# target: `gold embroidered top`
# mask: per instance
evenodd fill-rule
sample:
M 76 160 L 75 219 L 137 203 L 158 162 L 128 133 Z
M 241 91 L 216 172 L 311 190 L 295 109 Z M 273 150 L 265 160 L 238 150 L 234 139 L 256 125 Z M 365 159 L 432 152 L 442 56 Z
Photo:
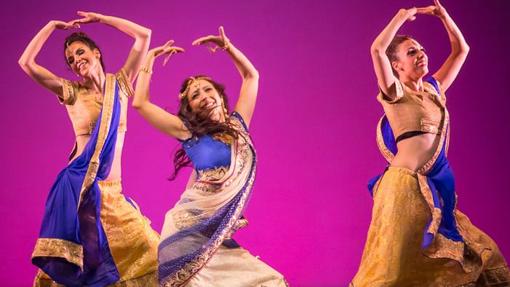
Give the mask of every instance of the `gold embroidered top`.
M 103 103 L 103 94 L 92 93 L 79 82 L 62 79 L 63 91 L 62 96 L 58 96 L 60 103 L 65 105 L 72 123 L 74 131 L 76 136 L 91 134 L 95 126 L 101 111 Z M 127 129 L 126 125 L 127 119 L 127 107 L 128 97 L 134 94 L 131 83 L 127 77 L 126 73 L 122 70 L 115 74 L 119 87 L 119 94 L 121 105 L 121 112 L 118 132 L 125 132 Z
M 446 98 L 443 93 L 438 93 L 431 83 L 424 81 L 423 83 L 424 91 L 413 91 L 398 80 L 395 80 L 396 98 L 390 101 L 381 91 L 376 98 L 382 105 L 394 134 L 395 138 L 407 132 L 414 131 L 420 131 L 428 133 L 439 134 L 443 114 L 442 110 L 445 108 Z

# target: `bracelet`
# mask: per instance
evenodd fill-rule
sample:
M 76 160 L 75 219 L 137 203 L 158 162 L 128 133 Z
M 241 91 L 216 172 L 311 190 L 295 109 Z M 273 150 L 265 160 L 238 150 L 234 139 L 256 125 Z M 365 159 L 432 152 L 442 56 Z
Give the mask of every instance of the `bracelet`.
M 140 70 L 140 72 L 144 72 L 150 74 L 154 73 L 153 72 L 152 70 L 147 67 L 142 67 Z
M 230 41 L 228 40 L 226 40 L 222 48 L 224 51 L 228 51 L 230 48 Z

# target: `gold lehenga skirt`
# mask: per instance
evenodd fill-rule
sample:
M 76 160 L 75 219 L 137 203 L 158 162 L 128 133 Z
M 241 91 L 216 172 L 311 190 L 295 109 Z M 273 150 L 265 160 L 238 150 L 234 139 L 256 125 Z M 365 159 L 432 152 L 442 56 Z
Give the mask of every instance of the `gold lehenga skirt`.
M 463 257 L 464 263 L 476 267 L 470 272 L 465 272 L 460 263 L 450 259 L 430 258 L 424 255 L 421 245 L 425 228 L 432 216 L 426 202 L 420 192 L 417 176 L 414 172 L 403 168 L 390 167 L 385 173 L 374 193 L 374 203 L 371 222 L 359 269 L 351 283 L 353 287 L 408 286 L 432 286 L 436 287 L 457 286 L 510 286 L 510 273 L 507 265 L 495 242 L 487 235 L 473 225 L 465 215 L 458 211 L 456 213 L 457 224 L 466 243 L 471 248 L 466 248 Z
M 152 229 L 150 225 L 150 221 L 142 215 L 138 208 L 135 208 L 127 201 L 122 193 L 122 189 L 121 180 L 116 181 L 99 181 L 99 186 L 101 190 L 101 222 L 107 237 L 111 253 L 117 268 L 121 276 L 119 281 L 111 286 L 134 287 L 141 287 L 158 286 L 157 273 L 157 249 L 159 242 L 159 234 Z M 48 275 L 39 270 L 34 282 L 34 286 L 38 287 L 59 286 L 63 286 L 52 281 Z
M 271 287 L 283 287 L 288 286 L 283 276 L 278 272 L 243 248 L 229 248 L 221 246 L 201 270 L 191 278 L 185 286 L 188 287 Z

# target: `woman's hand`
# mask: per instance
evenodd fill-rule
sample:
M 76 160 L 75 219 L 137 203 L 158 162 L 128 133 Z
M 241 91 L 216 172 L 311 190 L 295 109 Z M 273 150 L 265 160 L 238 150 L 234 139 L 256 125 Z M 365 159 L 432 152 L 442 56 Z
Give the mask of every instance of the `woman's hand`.
M 156 58 L 163 55 L 167 55 L 166 56 L 164 60 L 163 65 L 166 65 L 171 56 L 175 54 L 184 52 L 185 50 L 182 48 L 174 46 L 172 46 L 174 42 L 173 40 L 168 40 L 164 45 L 157 47 L 154 48 L 148 51 L 148 56 Z
M 398 15 L 404 19 L 402 20 L 410 21 L 414 21 L 416 18 L 416 16 L 418 9 L 423 9 L 421 8 L 411 7 L 413 8 L 405 9 L 401 9 L 398 11 Z
M 66 30 L 71 29 L 80 28 L 80 25 L 77 23 L 72 23 L 75 21 L 66 22 L 57 20 L 53 20 L 49 22 L 57 29 Z
M 210 35 L 202 37 L 199 38 L 194 41 L 193 41 L 192 45 L 196 46 L 199 45 L 208 45 L 208 48 L 213 52 L 214 52 L 219 48 L 221 48 L 225 50 L 228 50 L 230 45 L 230 41 L 226 35 L 225 34 L 224 29 L 221 25 L 219 28 L 219 35 Z
M 435 16 L 440 18 L 443 19 L 448 15 L 446 9 L 440 4 L 439 0 L 434 0 L 434 5 L 428 6 L 423 8 L 419 8 L 417 9 L 417 13 Z
M 77 11 L 77 14 L 83 18 L 71 21 L 72 24 L 82 24 L 95 23 L 100 21 L 104 16 L 104 15 L 97 13 L 91 12 Z

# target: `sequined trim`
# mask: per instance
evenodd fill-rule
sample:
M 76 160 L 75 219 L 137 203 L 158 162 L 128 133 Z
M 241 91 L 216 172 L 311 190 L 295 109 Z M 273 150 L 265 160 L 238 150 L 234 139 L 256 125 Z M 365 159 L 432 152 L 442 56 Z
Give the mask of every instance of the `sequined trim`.
M 73 86 L 72 82 L 66 79 L 61 79 L 62 85 L 62 96 L 58 95 L 58 99 L 61 105 L 70 105 L 74 104 L 75 100 L 74 86 Z
M 116 78 L 119 85 L 119 87 L 122 91 L 127 97 L 132 97 L 130 96 L 134 95 L 134 91 L 132 85 L 127 76 L 126 72 L 122 69 L 120 71 L 115 74 Z
M 445 108 L 443 109 L 444 113 L 443 120 L 441 126 L 440 131 L 441 129 L 441 134 L 439 144 L 433 156 L 419 169 L 418 168 L 418 173 L 425 174 L 430 170 L 436 161 L 440 154 L 442 150 L 447 138 L 449 138 L 448 134 L 449 132 L 449 115 L 448 110 Z
M 103 191 L 107 191 L 111 189 L 112 188 L 119 188 L 121 191 L 122 187 L 122 180 L 120 179 L 115 179 L 117 180 L 112 180 L 98 181 L 98 185 L 102 188 L 101 190 Z M 105 188 L 108 190 L 103 190 L 104 187 Z
M 158 280 L 156 271 L 155 271 L 140 277 L 119 282 L 116 283 L 108 286 L 112 287 L 141 287 L 158 286 Z M 33 286 L 36 287 L 64 287 L 64 285 L 59 284 L 54 281 L 50 279 L 48 275 L 39 270 L 39 272 L 35 278 Z
M 79 201 L 78 208 L 79 208 L 83 199 L 85 193 L 90 187 L 96 178 L 99 165 L 99 157 L 104 145 L 110 128 L 113 108 L 115 97 L 115 77 L 111 74 L 106 74 L 105 92 L 103 106 L 100 125 L 96 144 L 94 152 L 92 156 L 81 188 Z
M 430 225 L 427 232 L 435 235 L 439 227 L 441 220 L 441 210 L 435 207 L 433 198 L 432 193 L 429 186 L 427 181 L 427 177 L 421 174 L 418 174 L 418 180 L 420 192 L 425 200 L 428 206 L 432 216 Z
M 244 218 L 238 219 L 231 231 L 226 236 L 225 235 L 226 239 L 230 239 L 233 234 L 238 230 L 247 226 L 248 224 L 248 220 Z
M 429 226 L 428 230 L 426 231 L 429 233 L 436 234 L 438 231 L 440 223 L 440 220 L 433 220 Z M 440 208 L 433 208 L 432 214 L 432 218 L 435 219 L 437 218 L 440 219 L 442 218 L 442 212 Z
M 382 124 L 384 117 L 385 116 L 381 117 L 377 125 L 376 138 L 377 144 L 381 153 L 387 162 L 391 162 L 393 159 L 395 155 L 386 147 L 382 133 Z
M 442 213 L 441 209 L 435 207 L 430 188 L 427 181 L 427 176 L 418 173 L 418 180 L 420 192 L 425 200 L 431 212 L 431 222 L 426 232 L 434 235 L 434 242 L 424 250 L 424 254 L 428 257 L 433 258 L 446 258 L 454 260 L 460 263 L 463 269 L 467 272 L 471 272 L 475 268 L 464 261 L 464 242 L 450 240 L 437 232 L 442 219 Z
M 478 286 L 491 286 L 496 287 L 510 286 L 510 272 L 507 265 L 506 267 L 495 268 L 497 269 L 486 270 L 483 272 L 477 282 Z
M 214 169 L 201 170 L 197 170 L 197 172 L 198 178 L 200 182 L 206 182 L 217 181 L 221 179 L 226 175 L 229 170 L 229 167 L 225 167 L 221 166 L 223 167 L 212 168 Z
M 83 247 L 80 245 L 66 240 L 50 238 L 39 238 L 36 243 L 34 250 L 32 254 L 32 258 L 37 257 L 57 257 L 62 258 L 71 263 L 83 268 L 82 261 L 83 263 Z

